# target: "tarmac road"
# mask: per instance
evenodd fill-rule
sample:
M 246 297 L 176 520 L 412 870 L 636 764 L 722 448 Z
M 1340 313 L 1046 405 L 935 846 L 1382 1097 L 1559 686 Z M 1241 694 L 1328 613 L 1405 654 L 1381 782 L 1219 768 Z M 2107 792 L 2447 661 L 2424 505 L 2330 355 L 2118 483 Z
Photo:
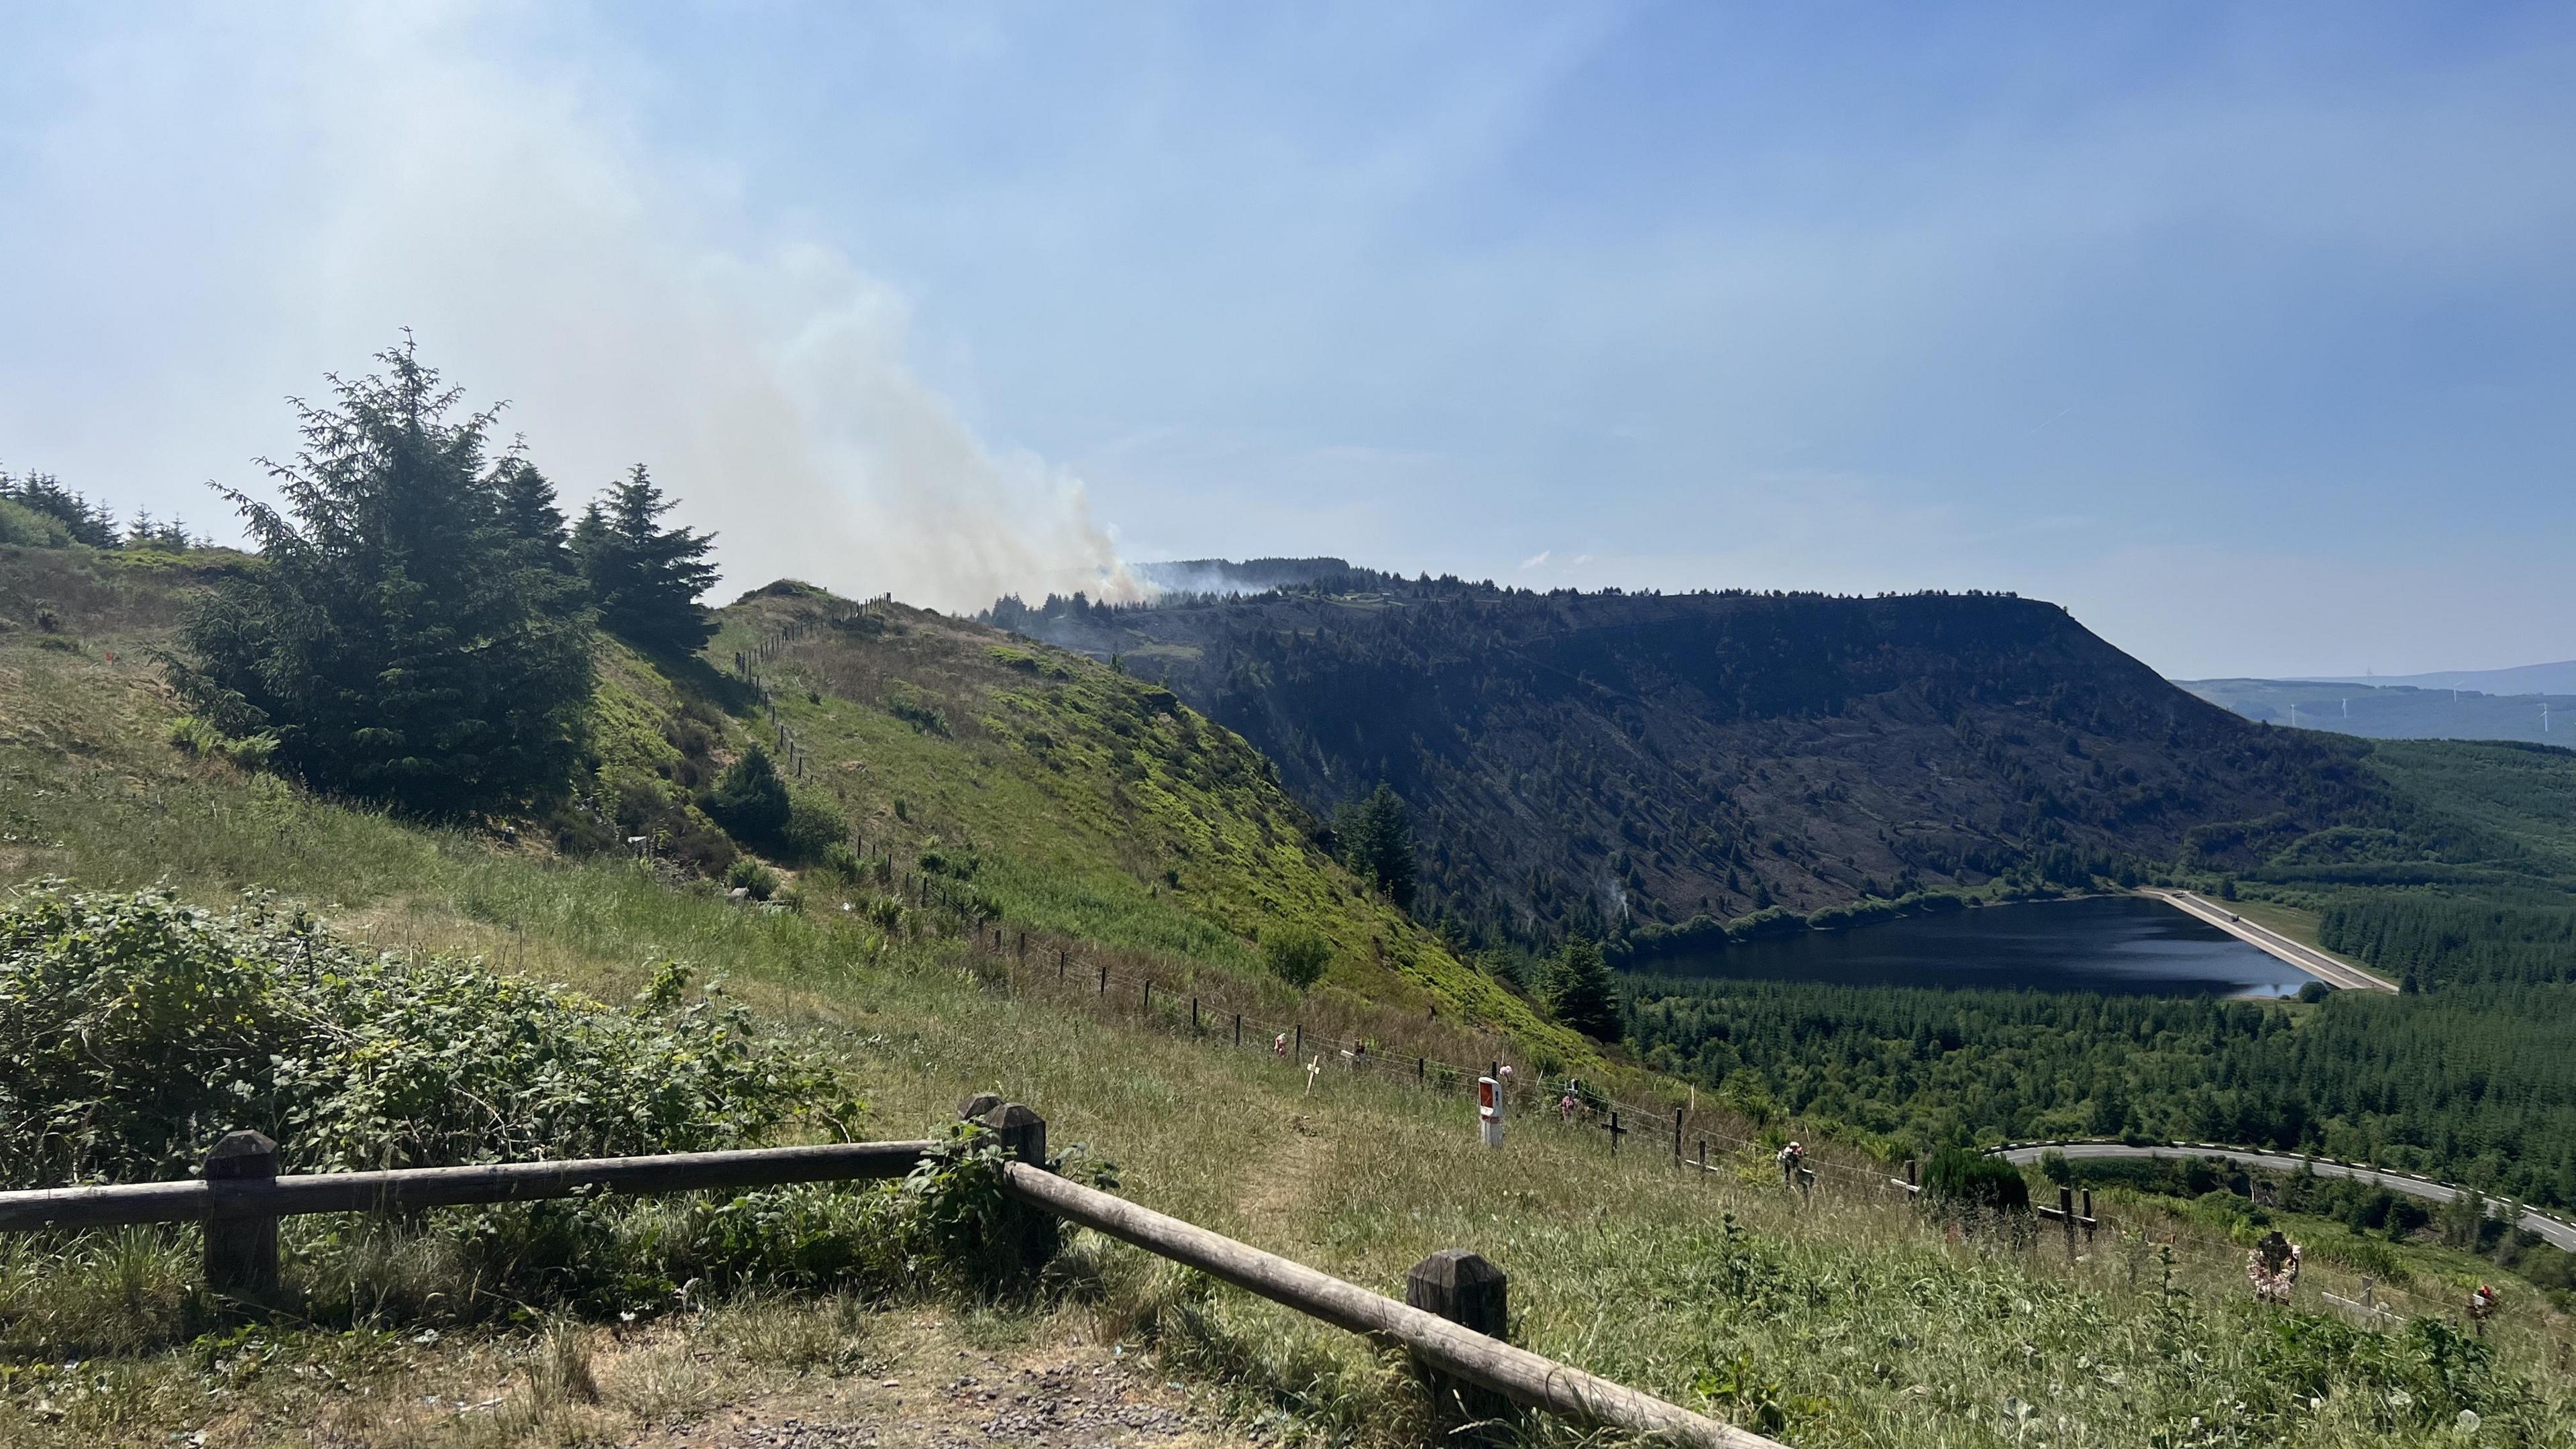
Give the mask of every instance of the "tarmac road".
M 1996 1151 L 2007 1160 L 2022 1166 L 2036 1164 L 2045 1152 L 2056 1150 L 2070 1159 L 2165 1158 L 2169 1159 L 2220 1158 L 2243 1166 L 2294 1173 L 2306 1168 L 2318 1175 L 2351 1178 L 2440 1204 L 2456 1200 L 2466 1189 L 2395 1171 L 2279 1153 L 2217 1146 L 2187 1145 L 2136 1146 L 2117 1142 L 2072 1142 L 2014 1145 Z M 2516 1223 L 2563 1250 L 2576 1251 L 2576 1225 L 2526 1209 Z
M 2254 946 L 2335 988 L 2396 992 L 2398 986 L 2361 969 L 2245 919 L 2223 905 L 2181 890 L 2146 890 L 2143 894 L 2162 899 L 2191 915 Z

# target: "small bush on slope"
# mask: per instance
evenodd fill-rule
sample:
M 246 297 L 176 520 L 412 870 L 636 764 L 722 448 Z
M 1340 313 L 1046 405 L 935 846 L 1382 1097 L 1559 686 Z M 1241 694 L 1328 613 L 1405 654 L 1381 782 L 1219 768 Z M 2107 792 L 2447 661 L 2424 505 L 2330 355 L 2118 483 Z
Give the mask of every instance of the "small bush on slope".
M 791 1053 L 754 1039 L 740 1010 L 667 999 L 632 1012 L 453 959 L 408 962 L 351 948 L 303 912 L 283 912 L 258 895 L 222 915 L 181 906 L 170 893 L 80 894 L 49 882 L 0 907 L 0 1186 L 182 1177 L 224 1131 L 249 1127 L 269 1132 L 295 1170 L 350 1169 L 719 1148 L 757 1139 L 823 1093 L 829 1079 Z

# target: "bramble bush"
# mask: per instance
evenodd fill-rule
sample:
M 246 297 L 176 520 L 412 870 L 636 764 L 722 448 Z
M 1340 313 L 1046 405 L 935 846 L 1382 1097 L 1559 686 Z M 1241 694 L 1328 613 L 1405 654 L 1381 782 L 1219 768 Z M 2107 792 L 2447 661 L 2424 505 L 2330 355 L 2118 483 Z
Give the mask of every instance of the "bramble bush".
M 167 891 L 86 895 L 50 880 L 0 907 L 0 1186 L 181 1178 L 225 1131 L 256 1127 L 279 1141 L 282 1163 L 294 1170 L 362 1169 L 711 1149 L 748 1144 L 830 1097 L 831 1076 L 793 1051 L 756 1038 L 741 1008 L 659 992 L 630 1010 L 452 958 L 408 960 L 347 945 L 312 917 L 255 894 L 225 913 L 186 907 Z
M 2030 1203 L 2028 1184 L 2018 1168 L 1998 1157 L 1988 1157 L 1965 1148 L 1949 1147 L 1935 1154 L 1925 1168 L 1924 1185 L 1926 1199 L 1946 1210 L 2010 1214 L 2029 1212 Z
M 313 918 L 255 893 L 225 912 L 190 908 L 165 889 L 108 895 L 45 880 L 0 906 L 0 1187 L 184 1178 L 223 1132 L 254 1127 L 277 1139 L 285 1168 L 305 1172 L 706 1150 L 755 1144 L 792 1122 L 846 1140 L 866 1110 L 805 1054 L 755 1037 L 746 1012 L 693 989 L 689 967 L 665 960 L 628 1008 L 448 958 L 409 960 L 348 945 Z M 598 1195 L 452 1209 L 411 1217 L 332 1215 L 287 1220 L 286 1276 L 304 1314 L 320 1322 L 474 1319 L 553 1303 L 595 1313 L 650 1313 L 718 1294 L 768 1287 L 883 1298 L 932 1292 L 986 1298 L 1027 1286 L 1055 1243 L 1053 1220 L 1033 1225 L 1001 1196 L 998 1150 L 987 1132 L 958 1125 L 908 1180 L 634 1198 Z M 158 1227 L 0 1243 L 0 1353 L 134 1348 L 208 1326 L 183 1228 Z

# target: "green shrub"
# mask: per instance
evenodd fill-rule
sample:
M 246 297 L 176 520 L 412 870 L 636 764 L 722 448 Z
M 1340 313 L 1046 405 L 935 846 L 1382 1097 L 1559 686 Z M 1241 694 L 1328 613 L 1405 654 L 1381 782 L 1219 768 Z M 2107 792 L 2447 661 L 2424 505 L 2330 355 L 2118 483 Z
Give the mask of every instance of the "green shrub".
M 887 712 L 909 724 L 921 733 L 941 737 L 949 736 L 950 728 L 946 716 L 919 687 L 904 681 L 895 681 L 884 702 Z
M 280 737 L 272 731 L 259 731 L 247 736 L 224 740 L 221 747 L 223 754 L 246 771 L 265 768 L 271 761 L 280 745 Z
M 755 746 L 730 766 L 702 802 L 707 814 L 738 839 L 750 844 L 776 846 L 782 843 L 793 813 L 793 802 L 787 786 L 767 752 Z
M 936 846 L 922 850 L 916 857 L 916 867 L 925 874 L 948 877 L 961 881 L 972 880 L 980 869 L 980 857 L 970 849 L 942 849 Z
M 292 1170 L 356 1169 L 711 1149 L 753 1142 L 823 1095 L 831 1079 L 811 1064 L 752 1035 L 745 1013 L 703 1000 L 674 1010 L 624 1009 L 447 958 L 407 961 L 350 947 L 302 912 L 286 913 L 256 895 L 225 914 L 182 907 L 167 891 L 82 895 L 49 881 L 0 907 L 0 1187 L 185 1177 L 216 1138 L 237 1127 L 267 1131 Z
M 57 519 L 8 499 L 0 497 L 0 544 L 37 548 L 66 548 L 73 541 L 67 528 Z
M 221 733 L 203 720 L 193 715 L 181 715 L 172 720 L 167 730 L 167 741 L 184 755 L 197 756 L 213 753 L 221 747 L 223 740 Z
M 828 850 L 837 846 L 846 850 L 847 825 L 834 805 L 807 793 L 796 792 L 791 795 L 789 816 L 780 834 L 780 845 L 792 861 L 820 860 Z
M 192 715 L 182 715 L 171 722 L 166 735 L 170 744 L 184 754 L 197 757 L 221 757 L 247 770 L 260 769 L 269 763 L 278 748 L 279 738 L 274 732 L 263 730 L 242 738 L 228 737 L 202 718 Z
M 1966 1148 L 1952 1147 L 1936 1152 L 1925 1170 L 1924 1183 L 1926 1199 L 1946 1211 L 1970 1211 L 2026 1213 L 2030 1206 L 2028 1183 L 2018 1168 L 1999 1157 L 1987 1156 Z
M 1320 980 L 1331 959 L 1333 949 L 1325 938 L 1310 929 L 1293 925 L 1274 928 L 1262 943 L 1264 960 L 1269 970 L 1285 982 L 1301 990 L 1308 988 Z
M 752 899 L 767 901 L 777 892 L 780 878 L 769 867 L 750 857 L 739 857 L 730 865 L 725 879 L 728 887 L 747 890 Z

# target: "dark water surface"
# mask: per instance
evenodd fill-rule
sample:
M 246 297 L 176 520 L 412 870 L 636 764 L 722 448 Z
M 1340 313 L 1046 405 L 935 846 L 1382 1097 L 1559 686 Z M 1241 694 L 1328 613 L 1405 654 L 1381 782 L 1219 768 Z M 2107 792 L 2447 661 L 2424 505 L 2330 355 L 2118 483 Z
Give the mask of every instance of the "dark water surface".
M 2312 978 L 2168 904 L 2139 897 L 2101 897 L 1985 907 L 1741 945 L 1705 956 L 1661 960 L 1646 969 L 1656 975 L 1830 982 L 1835 984 L 1990 988 L 2152 994 L 2290 995 Z

